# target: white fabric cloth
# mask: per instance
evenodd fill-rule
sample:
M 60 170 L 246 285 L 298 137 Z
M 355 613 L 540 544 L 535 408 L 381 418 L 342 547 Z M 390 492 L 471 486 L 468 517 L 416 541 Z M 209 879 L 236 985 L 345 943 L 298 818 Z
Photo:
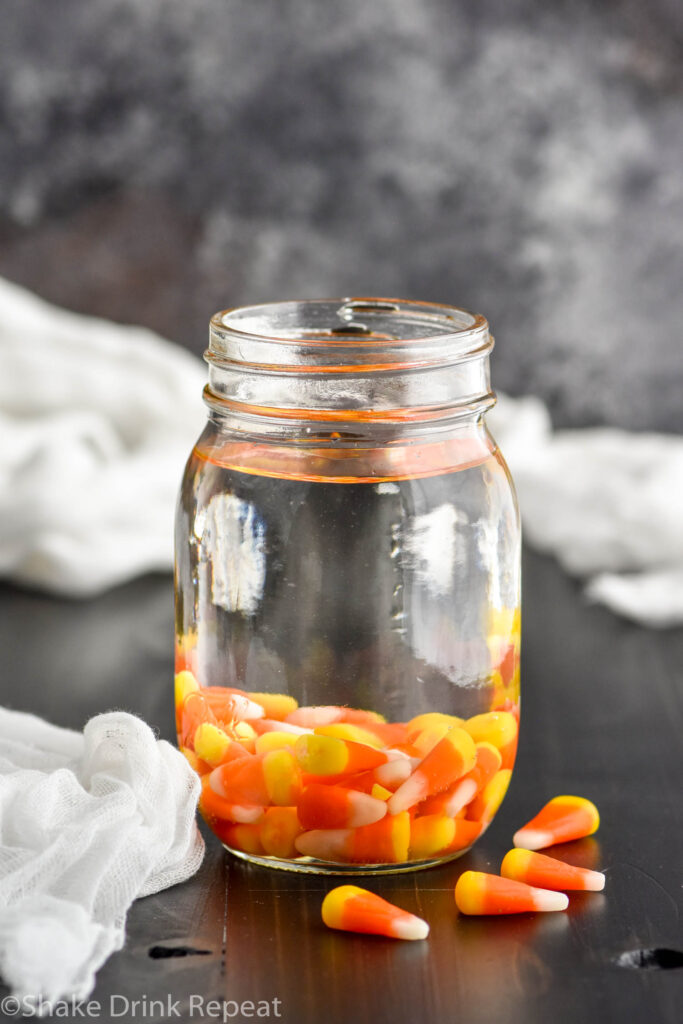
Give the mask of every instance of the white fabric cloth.
M 146 571 L 167 570 L 172 563 L 174 505 L 183 466 L 206 419 L 201 396 L 206 374 L 198 359 L 145 329 L 119 325 L 70 313 L 50 305 L 0 278 L 0 575 L 46 590 L 74 596 L 88 596 Z
M 93 594 L 145 571 L 171 568 L 173 510 L 182 467 L 205 417 L 200 397 L 206 374 L 199 360 L 148 331 L 75 315 L 51 306 L 18 287 L 0 280 L 0 529 L 0 574 L 40 588 L 74 596 Z M 650 627 L 683 622 L 683 438 L 605 429 L 553 431 L 546 407 L 536 398 L 513 399 L 502 395 L 488 419 L 516 480 L 527 543 L 556 556 L 567 570 L 586 579 L 588 597 Z
M 156 740 L 148 725 L 132 715 L 120 712 L 102 714 L 89 721 L 82 734 L 53 726 L 29 714 L 0 709 L 0 975 L 18 999 L 86 998 L 93 988 L 96 971 L 112 952 L 123 946 L 126 913 L 133 900 L 181 882 L 197 871 L 205 849 L 196 824 L 195 811 L 200 783 L 182 755 L 167 742 Z
M 665 627 L 683 622 L 683 438 L 671 435 L 631 433 L 610 428 L 553 431 L 546 406 L 536 398 L 512 399 L 502 395 L 488 419 L 511 470 L 518 491 L 525 540 L 533 547 L 555 555 L 568 572 L 587 579 L 586 597 L 604 604 L 617 613 L 648 626 Z

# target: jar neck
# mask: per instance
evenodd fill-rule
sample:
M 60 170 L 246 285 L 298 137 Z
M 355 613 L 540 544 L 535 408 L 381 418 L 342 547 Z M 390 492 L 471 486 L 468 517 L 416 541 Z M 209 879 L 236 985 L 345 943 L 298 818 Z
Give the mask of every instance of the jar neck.
M 339 445 L 386 444 L 399 438 L 438 436 L 476 424 L 495 400 L 489 377 L 489 354 L 494 344 L 485 319 L 452 307 L 379 300 L 315 300 L 310 302 L 273 304 L 218 314 L 211 322 L 210 345 L 205 357 L 209 365 L 209 380 L 203 395 L 215 422 L 222 429 L 267 441 L 317 444 L 330 439 Z

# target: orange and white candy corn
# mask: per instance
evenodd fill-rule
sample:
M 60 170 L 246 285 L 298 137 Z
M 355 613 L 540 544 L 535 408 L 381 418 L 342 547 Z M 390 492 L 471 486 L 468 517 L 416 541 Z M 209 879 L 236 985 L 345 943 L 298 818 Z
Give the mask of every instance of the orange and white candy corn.
M 232 803 L 241 804 L 292 806 L 296 803 L 301 787 L 301 774 L 296 760 L 289 749 L 280 749 L 257 755 L 249 755 L 238 760 L 233 760 L 214 769 L 209 776 L 209 784 L 215 793 Z
M 363 792 L 338 786 L 330 786 L 322 784 L 311 784 L 304 788 L 297 802 L 297 810 L 300 823 L 305 830 L 324 829 L 354 828 L 372 824 L 385 816 L 387 811 L 386 802 L 375 798 Z
M 533 887 L 524 883 L 481 872 L 466 871 L 459 878 L 455 888 L 455 901 L 460 912 L 466 915 L 498 915 L 540 911 L 544 912 L 565 910 L 568 905 L 568 897 L 563 893 Z
M 476 749 L 474 741 L 465 730 L 455 726 L 450 730 L 422 760 L 406 781 L 402 783 L 388 802 L 390 814 L 396 814 L 409 808 L 430 796 L 445 789 L 472 769 L 476 761 Z
M 354 829 L 331 829 L 307 831 L 297 838 L 295 845 L 300 854 L 322 860 L 338 862 L 377 864 L 382 863 L 400 863 L 407 860 L 410 836 L 410 816 L 407 811 L 394 816 L 387 815 L 379 821 L 373 824 Z
M 311 734 L 298 737 L 294 750 L 302 770 L 311 775 L 327 776 L 349 774 L 370 770 L 387 762 L 388 758 L 386 753 L 370 746 L 356 742 L 329 736 Z
M 538 814 L 514 835 L 513 842 L 515 847 L 532 850 L 537 850 L 556 844 L 581 838 L 591 835 L 598 829 L 600 820 L 598 810 L 592 802 L 582 797 L 570 796 L 558 796 L 549 801 Z
M 506 878 L 524 882 L 530 885 L 553 890 L 603 891 L 605 884 L 605 875 L 600 872 L 570 865 L 551 857 L 526 849 L 514 848 L 507 853 L 501 865 L 501 875 Z
M 203 816 L 210 822 L 217 819 L 232 823 L 254 824 L 259 822 L 263 819 L 266 809 L 262 806 L 240 803 L 233 803 L 214 792 L 209 783 L 209 775 L 202 778 L 202 789 L 199 801 L 199 808 Z
M 354 885 L 344 885 L 334 889 L 325 897 L 322 907 L 322 919 L 327 926 L 333 929 L 368 934 L 380 935 L 396 939 L 417 940 L 426 938 L 429 932 L 429 926 L 424 920 L 397 907 L 375 894 Z

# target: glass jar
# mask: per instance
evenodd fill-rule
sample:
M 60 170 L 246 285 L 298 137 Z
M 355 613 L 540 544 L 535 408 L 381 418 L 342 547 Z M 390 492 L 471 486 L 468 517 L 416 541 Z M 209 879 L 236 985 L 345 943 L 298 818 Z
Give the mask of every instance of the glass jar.
M 210 322 L 209 381 L 204 394 L 210 417 L 187 463 L 178 504 L 176 534 L 176 705 L 179 745 L 202 778 L 201 812 L 222 843 L 239 857 L 280 868 L 337 873 L 372 873 L 425 867 L 463 854 L 489 825 L 505 793 L 514 763 L 519 719 L 520 535 L 518 511 L 510 475 L 483 419 L 495 400 L 489 381 L 489 356 L 493 343 L 485 318 L 442 305 L 365 298 L 268 304 L 218 313 Z

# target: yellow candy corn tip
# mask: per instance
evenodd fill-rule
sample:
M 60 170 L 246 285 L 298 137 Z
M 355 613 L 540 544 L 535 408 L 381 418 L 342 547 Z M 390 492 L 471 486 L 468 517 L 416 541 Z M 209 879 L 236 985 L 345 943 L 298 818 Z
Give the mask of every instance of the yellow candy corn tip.
M 274 731 L 261 734 L 255 741 L 255 750 L 257 754 L 264 753 L 280 749 L 288 749 L 294 747 L 297 739 L 297 735 L 292 733 Z
M 517 720 L 510 712 L 501 711 L 499 712 L 489 712 L 478 715 L 466 720 L 462 726 L 472 737 L 476 742 L 485 741 L 490 742 L 499 749 L 504 747 L 516 737 L 518 729 Z
M 359 895 L 363 895 L 368 891 L 359 887 L 351 885 L 345 885 L 337 887 L 329 892 L 324 898 L 322 906 L 322 917 L 323 921 L 328 927 L 335 928 L 339 928 L 341 924 L 344 906 L 347 900 Z
M 411 858 L 421 860 L 434 856 L 448 846 L 454 839 L 456 830 L 455 819 L 442 815 L 429 815 L 412 821 L 409 851 Z
M 229 748 L 232 740 L 221 728 L 210 723 L 201 723 L 197 728 L 194 735 L 194 745 L 197 756 L 211 765 L 217 764 L 223 759 Z
M 268 794 L 272 802 L 279 805 L 286 806 L 292 803 L 294 799 L 294 792 L 299 772 L 297 763 L 291 751 L 286 749 L 280 749 L 266 753 L 263 760 L 263 775 Z
M 517 848 L 509 850 L 503 859 L 500 871 L 501 876 L 509 878 L 513 880 L 524 874 L 533 856 L 533 852 L 527 848 Z
M 182 704 L 189 693 L 200 689 L 199 685 L 192 672 L 188 670 L 183 670 L 175 675 L 174 685 L 175 693 L 175 703 L 177 707 Z
M 388 789 L 378 783 L 372 785 L 371 794 L 372 797 L 379 800 L 386 801 L 391 798 L 392 794 L 391 790 Z
M 302 767 L 309 773 L 321 775 L 343 773 L 348 761 L 348 753 L 343 740 L 334 737 L 315 735 L 300 736 L 295 745 L 295 753 Z

